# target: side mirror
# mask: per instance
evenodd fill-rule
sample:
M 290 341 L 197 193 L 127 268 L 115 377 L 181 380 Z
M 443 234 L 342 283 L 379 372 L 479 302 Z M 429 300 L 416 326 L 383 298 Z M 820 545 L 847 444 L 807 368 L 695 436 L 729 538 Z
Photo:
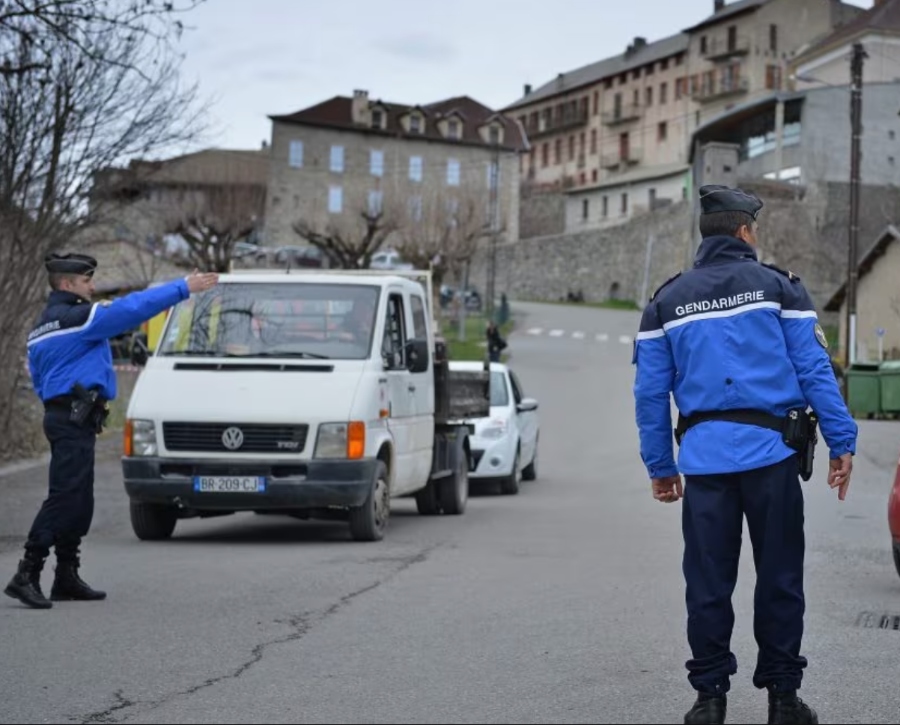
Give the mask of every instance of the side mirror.
M 532 398 L 524 398 L 517 406 L 517 411 L 521 413 L 522 412 L 527 412 L 534 411 L 538 409 L 538 401 Z
M 412 373 L 418 373 L 427 372 L 429 365 L 429 349 L 427 339 L 416 338 L 407 342 L 406 349 L 407 369 Z
M 142 337 L 135 337 L 131 346 L 130 359 L 133 366 L 140 367 L 146 366 L 149 356 L 149 351 Z

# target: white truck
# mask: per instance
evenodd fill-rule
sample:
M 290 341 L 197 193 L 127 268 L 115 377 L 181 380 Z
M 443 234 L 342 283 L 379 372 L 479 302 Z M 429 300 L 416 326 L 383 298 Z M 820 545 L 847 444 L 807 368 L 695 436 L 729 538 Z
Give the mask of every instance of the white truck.
M 435 337 L 430 272 L 314 271 L 252 271 L 222 275 L 218 287 L 177 304 L 169 313 L 155 353 L 133 361 L 143 367 L 127 409 L 122 466 L 134 533 L 141 540 L 167 540 L 181 518 L 222 516 L 240 511 L 289 514 L 298 518 L 345 519 L 355 541 L 376 541 L 384 538 L 393 498 L 414 496 L 421 515 L 462 515 L 467 506 L 471 457 L 467 420 L 489 413 L 489 372 L 450 373 L 445 345 Z

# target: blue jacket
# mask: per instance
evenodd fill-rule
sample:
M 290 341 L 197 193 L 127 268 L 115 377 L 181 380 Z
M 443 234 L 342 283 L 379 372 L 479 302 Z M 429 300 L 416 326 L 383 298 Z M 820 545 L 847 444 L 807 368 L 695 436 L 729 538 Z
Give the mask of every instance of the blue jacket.
M 692 269 L 672 279 L 656 292 L 644 312 L 632 355 L 636 370 L 634 393 L 642 459 L 651 478 L 732 473 L 773 465 L 794 454 L 775 430 L 725 421 L 708 421 L 689 429 L 682 439 L 677 466 L 673 454 L 673 435 L 670 393 L 683 416 L 705 411 L 751 408 L 782 417 L 791 409 L 811 407 L 819 418 L 821 432 L 833 459 L 855 451 L 858 429 L 841 396 L 812 300 L 797 276 L 759 263 L 754 249 L 736 237 L 709 237 L 702 241 Z
M 109 339 L 132 329 L 189 296 L 186 280 L 181 279 L 164 285 L 128 295 L 108 303 L 90 303 L 71 292 L 53 291 L 41 316 L 28 337 L 27 347 L 29 367 L 35 391 L 43 401 L 62 395 L 70 394 L 74 385 L 79 382 L 87 389 L 96 388 L 103 399 L 112 400 L 116 395 L 116 375 L 113 367 Z

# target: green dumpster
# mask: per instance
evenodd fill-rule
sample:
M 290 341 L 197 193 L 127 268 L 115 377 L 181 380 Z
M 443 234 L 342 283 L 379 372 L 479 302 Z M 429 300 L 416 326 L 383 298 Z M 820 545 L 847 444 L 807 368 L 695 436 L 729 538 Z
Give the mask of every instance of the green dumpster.
M 900 412 L 900 360 L 884 362 L 880 367 L 881 408 L 884 413 L 895 414 Z
M 854 363 L 845 372 L 847 388 L 847 405 L 854 416 L 860 415 L 873 416 L 878 415 L 882 412 L 881 399 L 881 377 L 878 363 Z

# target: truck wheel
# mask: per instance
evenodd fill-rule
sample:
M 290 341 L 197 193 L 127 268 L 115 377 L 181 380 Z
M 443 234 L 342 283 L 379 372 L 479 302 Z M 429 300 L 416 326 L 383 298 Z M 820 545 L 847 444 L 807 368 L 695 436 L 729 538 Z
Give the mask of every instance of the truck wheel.
M 523 470 L 522 475 L 523 480 L 530 481 L 536 480 L 537 476 L 538 446 L 539 440 L 535 440 L 535 448 L 533 458 L 530 464 Z
M 520 460 L 520 450 L 517 449 L 514 460 L 511 473 L 500 481 L 500 487 L 501 493 L 505 495 L 515 495 L 519 493 L 519 486 L 521 473 L 519 464 Z
M 432 516 L 439 515 L 441 511 L 435 480 L 430 480 L 425 487 L 415 494 L 417 509 L 420 515 L 427 516 Z
M 900 575 L 900 542 L 895 542 L 893 546 L 893 555 L 895 566 L 897 570 L 898 575 Z
M 360 507 L 350 509 L 349 524 L 351 534 L 354 540 L 364 542 L 379 541 L 383 539 L 385 530 L 388 524 L 390 513 L 390 489 L 388 471 L 386 466 L 382 461 L 378 461 L 374 478 L 369 494 L 364 504 Z
M 130 501 L 130 515 L 133 531 L 140 540 L 149 541 L 164 540 L 170 538 L 175 528 L 178 518 L 177 511 L 173 508 L 164 505 L 144 503 Z
M 457 442 L 454 459 L 454 471 L 452 475 L 441 480 L 439 491 L 440 505 L 445 515 L 463 515 L 467 506 L 469 490 L 469 458 L 464 444 L 466 439 L 464 436 L 459 436 Z

